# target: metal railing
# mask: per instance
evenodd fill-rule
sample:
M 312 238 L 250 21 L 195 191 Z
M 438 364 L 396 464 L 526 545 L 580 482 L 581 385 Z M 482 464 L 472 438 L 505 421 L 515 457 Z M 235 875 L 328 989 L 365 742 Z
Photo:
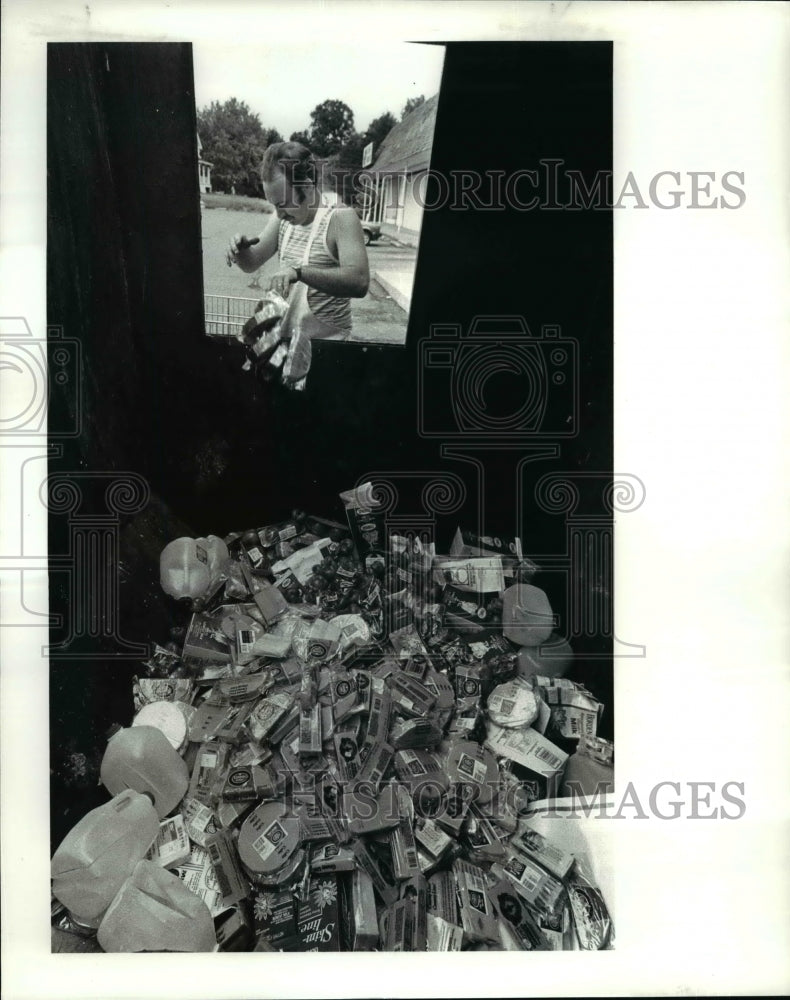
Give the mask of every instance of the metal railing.
M 205 294 L 204 301 L 206 335 L 230 340 L 235 339 L 242 329 L 245 323 L 254 313 L 259 298 L 246 298 L 212 294 Z

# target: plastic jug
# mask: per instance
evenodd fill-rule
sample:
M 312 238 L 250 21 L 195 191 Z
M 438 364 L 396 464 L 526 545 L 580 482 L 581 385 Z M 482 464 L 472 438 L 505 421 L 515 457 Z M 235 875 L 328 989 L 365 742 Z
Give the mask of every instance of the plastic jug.
M 193 539 L 188 537 L 181 537 L 169 543 L 160 553 L 160 582 L 164 592 L 177 599 L 188 599 L 199 604 L 215 591 L 221 580 L 222 571 L 229 554 L 224 541 L 216 536 L 210 535 L 204 538 Z
M 502 618 L 504 635 L 511 641 L 522 646 L 537 646 L 546 642 L 551 634 L 554 623 L 554 616 L 546 594 L 540 588 L 527 584 L 515 584 L 504 591 Z
M 573 657 L 573 650 L 567 641 L 555 633 L 550 636 L 546 643 L 536 646 L 523 646 L 518 653 L 518 675 L 524 679 L 528 679 L 536 675 L 551 677 L 563 677 L 571 665 Z
M 162 731 L 154 727 L 140 725 L 126 729 L 118 728 L 111 736 L 101 763 L 100 774 L 101 781 L 114 796 L 126 788 L 133 788 L 138 792 L 150 795 L 159 818 L 165 818 L 181 800 L 185 794 L 189 783 L 189 773 L 187 765 L 170 743 Z
M 614 770 L 613 766 L 614 748 L 611 742 L 601 738 L 581 736 L 576 751 L 568 758 L 559 795 L 566 797 L 583 795 L 591 797 L 613 792 L 614 788 Z
M 104 916 L 98 929 L 98 941 L 105 952 L 131 952 L 154 951 L 202 952 L 213 951 L 216 945 L 214 923 L 208 908 L 201 898 L 189 890 L 179 877 L 149 861 L 141 860 L 123 883 Z
M 110 904 L 125 880 L 144 856 L 159 833 L 159 818 L 148 797 L 128 787 L 107 803 L 89 812 L 68 834 L 51 859 L 52 893 L 81 922 L 94 926 Z
M 179 753 L 186 743 L 187 733 L 187 722 L 184 712 L 178 703 L 169 701 L 160 700 L 151 702 L 141 708 L 132 721 L 132 727 L 149 726 L 161 730 L 171 745 Z

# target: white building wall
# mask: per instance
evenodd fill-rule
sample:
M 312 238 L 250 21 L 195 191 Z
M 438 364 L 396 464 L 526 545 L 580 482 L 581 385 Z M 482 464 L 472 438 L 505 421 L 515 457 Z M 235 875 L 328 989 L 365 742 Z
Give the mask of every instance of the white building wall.
M 425 197 L 426 182 L 424 176 L 428 172 L 422 171 L 408 176 L 404 199 L 402 228 L 419 232 L 421 228 L 423 212 L 422 202 Z M 415 198 L 415 189 L 418 194 Z
M 398 187 L 400 179 L 399 176 L 387 175 L 384 182 L 383 222 L 393 225 L 397 225 L 398 221 Z

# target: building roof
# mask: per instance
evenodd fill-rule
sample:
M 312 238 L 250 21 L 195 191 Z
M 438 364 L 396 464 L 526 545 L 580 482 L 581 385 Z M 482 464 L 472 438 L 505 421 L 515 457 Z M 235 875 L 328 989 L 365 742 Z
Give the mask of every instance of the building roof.
M 427 169 L 429 165 L 437 112 L 438 95 L 434 95 L 416 108 L 390 131 L 381 144 L 375 160 L 369 169 L 375 171 L 411 172 Z

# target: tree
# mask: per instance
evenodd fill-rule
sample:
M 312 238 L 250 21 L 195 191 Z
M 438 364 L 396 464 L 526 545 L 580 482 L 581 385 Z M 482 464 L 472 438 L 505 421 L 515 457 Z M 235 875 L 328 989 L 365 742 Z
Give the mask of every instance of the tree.
M 290 135 L 290 141 L 300 143 L 309 148 L 311 144 L 311 136 L 307 130 L 304 130 L 295 132 Z
M 395 116 L 388 111 L 373 120 L 368 127 L 365 133 L 365 145 L 373 141 L 373 156 L 375 157 L 382 142 L 397 123 Z
M 414 110 L 425 102 L 425 98 L 423 94 L 413 98 L 409 98 L 403 108 L 401 115 L 401 121 Z
M 341 148 L 326 160 L 324 172 L 324 183 L 329 185 L 347 205 L 353 205 L 355 194 L 355 180 L 361 169 L 363 149 L 368 140 L 367 135 L 353 132 Z
M 352 111 L 344 102 L 337 100 L 326 100 L 315 107 L 311 113 L 310 140 L 308 145 L 316 156 L 327 157 L 337 153 L 344 144 L 348 142 L 354 133 L 354 116 Z
M 265 148 L 270 142 L 282 140 L 276 129 L 265 129 L 262 125 L 259 116 L 251 111 L 245 102 L 232 98 L 222 103 L 214 101 L 207 107 L 197 112 L 197 124 L 203 147 L 203 158 L 212 163 L 212 187 L 229 192 L 233 187 L 239 194 L 260 195 L 262 191 L 259 170 Z

